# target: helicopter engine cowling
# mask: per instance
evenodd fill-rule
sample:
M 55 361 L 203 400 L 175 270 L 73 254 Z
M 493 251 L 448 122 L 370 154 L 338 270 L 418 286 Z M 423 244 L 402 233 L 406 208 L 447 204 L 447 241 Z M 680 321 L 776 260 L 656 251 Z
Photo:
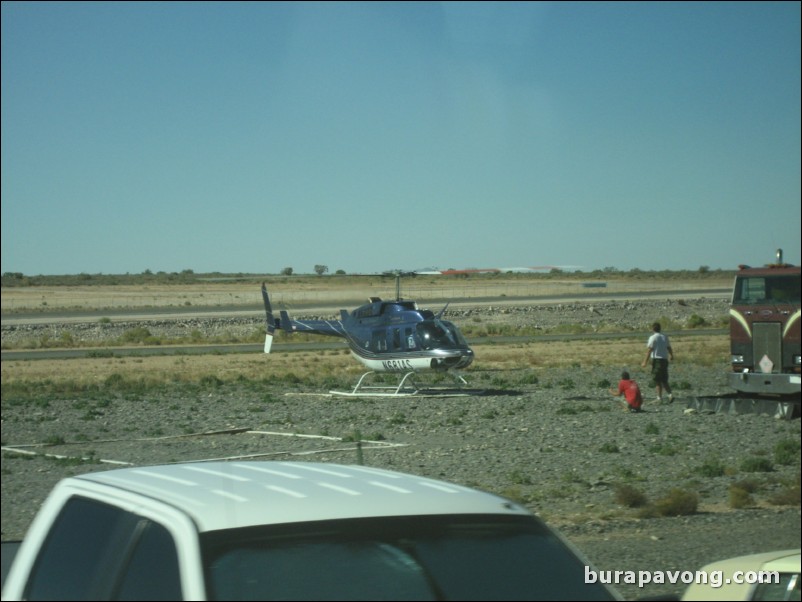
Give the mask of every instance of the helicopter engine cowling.
M 431 369 L 437 371 L 446 371 L 459 368 L 464 368 L 471 364 L 473 359 L 473 354 L 462 355 L 439 358 L 432 358 L 430 365 Z

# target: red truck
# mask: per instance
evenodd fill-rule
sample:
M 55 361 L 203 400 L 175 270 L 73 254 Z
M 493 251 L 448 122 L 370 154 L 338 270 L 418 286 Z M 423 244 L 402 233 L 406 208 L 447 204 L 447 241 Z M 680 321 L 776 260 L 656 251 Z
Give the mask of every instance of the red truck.
M 777 253 L 776 262 L 762 267 L 740 266 L 735 278 L 730 314 L 730 332 L 732 372 L 728 375 L 728 384 L 741 394 L 774 397 L 800 396 L 801 363 L 800 358 L 800 267 L 784 263 L 781 248 Z

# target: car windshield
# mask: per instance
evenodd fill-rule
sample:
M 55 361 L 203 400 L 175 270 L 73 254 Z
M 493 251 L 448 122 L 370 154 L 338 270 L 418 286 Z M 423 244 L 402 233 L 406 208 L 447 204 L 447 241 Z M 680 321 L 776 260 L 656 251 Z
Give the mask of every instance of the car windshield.
M 602 585 L 584 583 L 585 565 L 558 537 L 534 517 L 460 516 L 401 517 L 339 520 L 211 532 L 201 536 L 209 600 L 534 600 L 611 600 L 615 597 Z
M 802 579 L 798 573 L 791 573 L 777 572 L 776 578 L 767 578 L 765 582 L 759 583 L 756 587 L 751 599 L 758 601 L 769 601 L 800 600 L 802 593 Z

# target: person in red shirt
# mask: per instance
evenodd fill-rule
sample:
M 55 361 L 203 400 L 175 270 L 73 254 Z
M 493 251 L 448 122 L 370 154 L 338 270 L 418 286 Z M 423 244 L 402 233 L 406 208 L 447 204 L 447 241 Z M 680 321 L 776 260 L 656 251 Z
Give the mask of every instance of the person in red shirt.
M 625 408 L 632 412 L 640 412 L 643 403 L 642 394 L 636 381 L 631 379 L 628 371 L 623 371 L 621 375 L 621 379 L 618 384 L 618 389 L 611 388 L 610 393 L 617 397 L 624 396 L 625 404 Z

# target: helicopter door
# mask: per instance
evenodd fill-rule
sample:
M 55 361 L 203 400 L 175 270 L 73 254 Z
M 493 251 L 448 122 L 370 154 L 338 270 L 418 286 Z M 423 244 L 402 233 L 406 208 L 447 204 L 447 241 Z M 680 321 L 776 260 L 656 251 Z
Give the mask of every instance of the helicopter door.
M 380 330 L 373 330 L 372 332 L 371 347 L 374 351 L 379 352 L 387 350 L 387 335 L 386 330 L 382 329 Z

